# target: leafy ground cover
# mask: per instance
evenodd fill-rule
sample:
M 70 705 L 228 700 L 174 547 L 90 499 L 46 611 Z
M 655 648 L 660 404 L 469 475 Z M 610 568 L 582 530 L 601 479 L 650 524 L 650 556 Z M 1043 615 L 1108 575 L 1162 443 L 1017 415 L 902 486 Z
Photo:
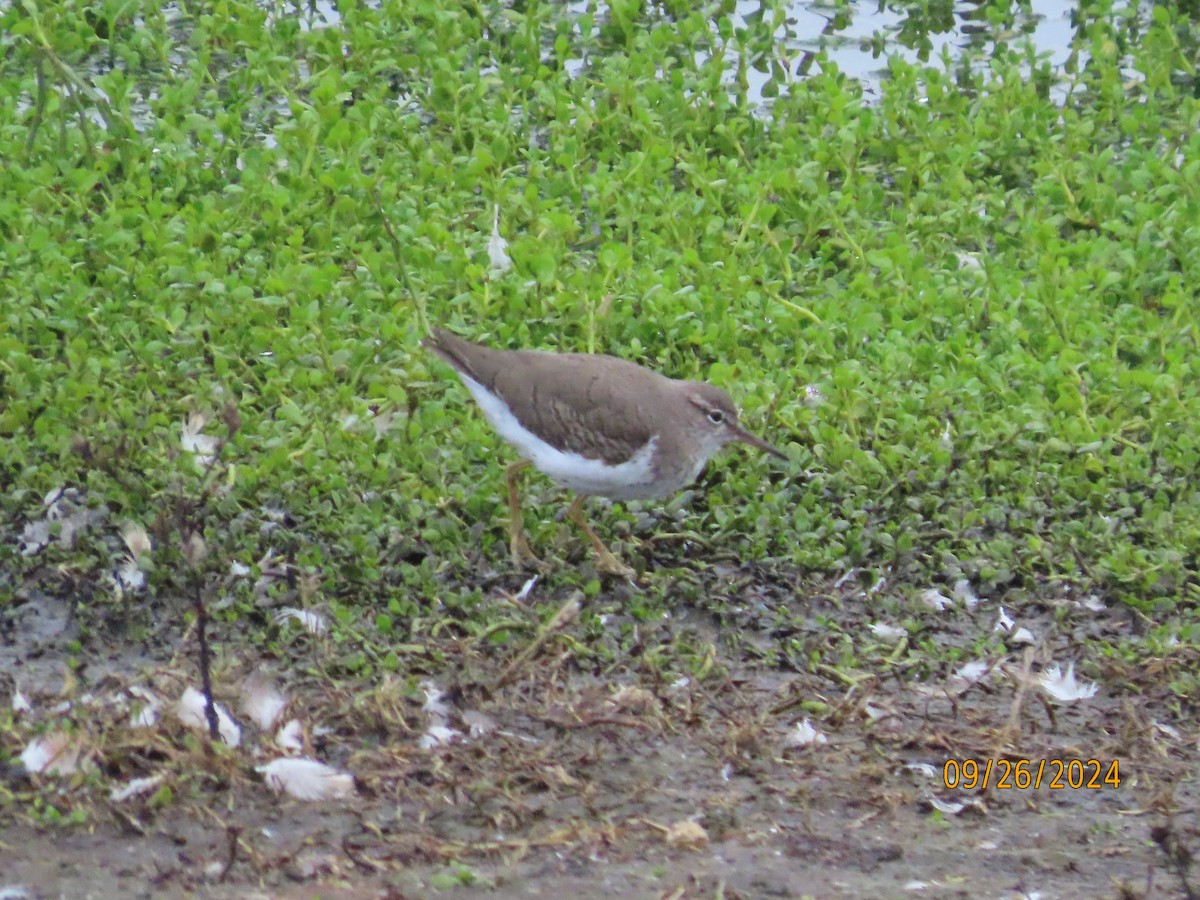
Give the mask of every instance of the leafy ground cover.
M 1128 891 L 1188 888 L 1184 849 L 1197 843 L 1194 801 L 1197 618 L 1200 176 L 1196 24 L 1181 7 L 1082 6 L 1070 71 L 1058 74 L 1016 42 L 917 67 L 894 59 L 877 98 L 824 59 L 799 78 L 785 64 L 785 9 L 739 23 L 723 8 L 413 3 L 340 4 L 336 22 L 235 1 L 212 5 L 22 3 L 0 12 L 0 323 L 0 610 L 10 682 L 30 705 L 4 713 L 3 759 L 67 721 L 79 771 L 18 777 L 0 791 L 10 854 L 38 836 L 132 827 L 155 858 L 128 878 L 162 877 L 170 889 L 289 878 L 386 888 L 400 866 L 449 889 L 502 862 L 489 878 L 600 877 L 588 860 L 628 865 L 639 892 L 761 892 L 747 875 L 787 841 L 778 890 L 856 893 L 849 871 L 997 892 L 1080 878 Z M 789 451 L 787 465 L 730 452 L 691 489 L 660 505 L 597 508 L 602 530 L 642 574 L 636 586 L 600 580 L 549 486 L 535 483 L 525 522 L 535 546 L 554 548 L 555 572 L 531 586 L 506 560 L 501 448 L 457 383 L 417 346 L 431 322 L 501 346 L 608 352 L 730 389 L 753 429 Z M 318 838 L 315 813 L 295 810 L 276 847 L 259 837 L 282 813 L 259 780 L 276 721 L 239 751 L 193 737 L 168 706 L 193 681 L 195 598 L 210 610 L 217 696 L 232 705 L 247 674 L 265 664 L 285 683 L 303 732 L 299 748 L 354 774 L 357 790 Z M 981 850 L 984 815 L 996 816 L 1007 855 L 1030 827 L 1018 803 L 994 789 L 964 812 L 929 811 L 935 784 L 904 766 L 997 755 L 1128 759 L 1132 778 L 1106 795 L 1077 791 L 1029 816 L 1078 810 L 1101 840 L 1087 857 L 999 869 Z M 976 862 L 931 874 L 895 832 L 919 832 L 941 854 L 975 848 Z M 1069 662 L 1099 694 L 1037 705 Z M 131 800 L 108 800 L 110 786 L 162 773 L 165 779 Z M 128 719 L 162 700 L 163 722 L 131 736 Z M 291 869 L 299 845 L 334 847 L 314 866 Z M 767 73 L 766 104 L 747 89 L 750 67 Z M 1135 837 L 1117 812 L 1159 817 Z M 183 860 L 168 834 L 206 847 Z M 1068 827 L 1049 840 L 1055 852 L 1079 838 Z M 701 871 L 695 855 L 734 861 Z M 494 724 L 474 736 L 466 712 Z

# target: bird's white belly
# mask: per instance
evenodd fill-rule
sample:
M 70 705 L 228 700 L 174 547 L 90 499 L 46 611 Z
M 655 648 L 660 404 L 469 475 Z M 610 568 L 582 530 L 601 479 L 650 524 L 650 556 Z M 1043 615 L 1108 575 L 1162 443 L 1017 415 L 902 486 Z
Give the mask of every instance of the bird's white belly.
M 503 403 L 474 380 L 460 373 L 462 380 L 495 430 L 537 468 L 563 487 L 584 495 L 597 495 L 619 500 L 627 500 L 654 497 L 678 490 L 681 485 L 656 482 L 653 469 L 653 459 L 658 436 L 653 437 L 628 460 L 616 465 L 557 449 L 525 428 Z

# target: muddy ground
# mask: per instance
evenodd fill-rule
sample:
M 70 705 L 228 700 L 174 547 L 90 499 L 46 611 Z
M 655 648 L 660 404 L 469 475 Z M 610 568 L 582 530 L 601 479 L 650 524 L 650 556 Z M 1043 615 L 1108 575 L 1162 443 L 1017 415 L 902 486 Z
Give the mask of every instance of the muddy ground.
M 1188 860 L 1200 847 L 1197 726 L 1170 684 L 1197 661 L 1181 653 L 1132 664 L 1110 650 L 1147 627 L 1139 615 L 1066 597 L 1005 606 L 1006 614 L 1027 634 L 1005 641 L 995 630 L 1003 595 L 969 605 L 946 590 L 940 612 L 916 587 L 843 584 L 801 588 L 788 576 L 745 570 L 712 576 L 713 610 L 692 604 L 654 622 L 633 622 L 625 612 L 631 588 L 612 584 L 538 644 L 535 629 L 570 592 L 535 594 L 511 609 L 531 623 L 529 631 L 504 644 L 449 636 L 434 651 L 409 648 L 402 676 L 358 680 L 329 673 L 340 648 L 300 630 L 294 658 L 265 661 L 306 728 L 304 753 L 354 774 L 354 797 L 313 803 L 273 795 L 253 767 L 281 753 L 248 722 L 240 748 L 214 747 L 168 715 L 147 729 L 129 727 L 129 685 L 136 684 L 169 699 L 194 680 L 194 635 L 164 619 L 152 641 L 133 642 L 91 629 L 82 655 L 93 660 L 65 682 L 67 649 L 81 634 L 67 602 L 27 590 L 0 611 L 0 694 L 19 686 L 32 709 L 11 714 L 0 838 L 0 897 L 607 897 L 656 898 L 887 897 L 1189 897 L 1200 883 Z M 946 761 L 1026 759 L 1117 762 L 1119 780 L 1091 787 L 954 789 L 943 782 Z M 84 745 L 82 771 L 68 776 L 28 775 L 16 761 L 27 741 L 69 719 Z M 216 694 L 236 712 L 238 685 L 263 664 L 237 629 L 215 628 Z M 1037 681 L 1049 665 L 1070 663 L 1097 694 L 1074 702 L 1055 702 Z M 580 651 L 596 630 L 639 634 L 634 648 L 607 660 Z M 160 773 L 170 792 L 111 801 L 112 787 Z M 699 647 L 692 677 L 666 672 L 661 649 Z M 436 716 L 456 732 L 447 744 L 421 746 Z M 881 639 L 870 623 L 903 620 L 908 637 Z M 508 605 L 520 581 L 494 584 L 489 599 Z M 986 663 L 982 677 L 955 675 L 976 658 Z M 795 736 L 806 718 L 820 735 L 807 744 Z M 413 686 L 424 676 L 444 692 L 439 699 Z

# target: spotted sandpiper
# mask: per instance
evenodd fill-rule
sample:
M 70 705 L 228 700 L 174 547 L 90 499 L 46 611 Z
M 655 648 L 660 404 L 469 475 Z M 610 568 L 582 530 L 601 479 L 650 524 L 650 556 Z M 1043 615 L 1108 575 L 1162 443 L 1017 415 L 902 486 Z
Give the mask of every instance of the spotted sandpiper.
M 732 440 L 749 444 L 782 459 L 783 452 L 742 428 L 737 411 L 727 393 L 706 383 L 671 379 L 634 363 L 607 355 L 499 350 L 465 340 L 439 328 L 422 344 L 454 368 L 494 429 L 519 452 L 522 459 L 508 466 L 506 474 L 510 512 L 510 551 L 515 564 L 541 566 L 524 537 L 516 477 L 521 470 L 532 465 L 575 494 L 568 514 L 594 545 L 600 572 L 628 578 L 636 574 L 604 545 L 585 520 L 582 507 L 585 496 L 598 495 L 621 501 L 667 496 L 695 480 L 711 456 Z

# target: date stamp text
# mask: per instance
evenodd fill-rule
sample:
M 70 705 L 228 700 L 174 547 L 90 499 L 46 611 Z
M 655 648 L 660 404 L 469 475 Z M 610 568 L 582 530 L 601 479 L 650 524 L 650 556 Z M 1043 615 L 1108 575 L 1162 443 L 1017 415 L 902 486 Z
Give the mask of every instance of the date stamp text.
M 990 787 L 999 790 L 1035 790 L 1045 787 L 1052 790 L 1098 790 L 1119 788 L 1121 781 L 1119 759 L 1108 760 L 1068 758 L 1017 759 L 996 758 L 992 759 L 947 760 L 942 769 L 943 784 L 946 789 L 985 790 Z

